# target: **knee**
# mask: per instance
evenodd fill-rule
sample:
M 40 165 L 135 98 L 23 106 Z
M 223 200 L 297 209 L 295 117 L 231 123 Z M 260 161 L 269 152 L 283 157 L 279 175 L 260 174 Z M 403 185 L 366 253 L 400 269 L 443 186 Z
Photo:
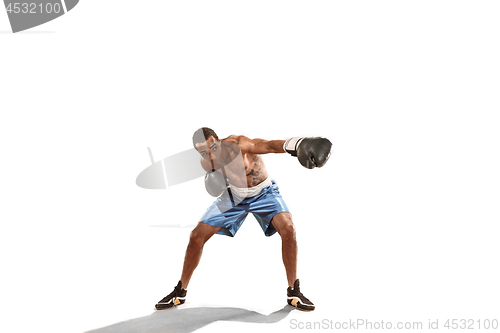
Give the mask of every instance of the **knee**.
M 195 228 L 191 231 L 189 244 L 192 246 L 203 246 L 204 242 L 205 244 L 205 239 L 204 235 Z
M 280 227 L 279 229 L 279 233 L 281 237 L 284 241 L 295 241 L 296 237 L 296 234 L 294 225 L 291 219 L 287 219 Z

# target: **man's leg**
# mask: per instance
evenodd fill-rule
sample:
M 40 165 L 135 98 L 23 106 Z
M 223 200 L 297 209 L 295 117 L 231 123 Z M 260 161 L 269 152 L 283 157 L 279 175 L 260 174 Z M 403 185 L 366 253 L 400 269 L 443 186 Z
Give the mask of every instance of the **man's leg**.
M 222 228 L 214 227 L 203 222 L 199 222 L 197 226 L 191 231 L 189 243 L 186 251 L 182 273 L 180 281 L 182 282 L 182 288 L 186 289 L 188 285 L 193 273 L 195 269 L 198 265 L 201 258 L 202 253 L 204 245 L 214 234 Z
M 271 221 L 271 223 L 275 228 L 280 235 L 282 239 L 282 255 L 288 281 L 288 285 L 293 288 L 295 280 L 297 279 L 296 275 L 297 267 L 297 257 L 298 251 L 295 230 L 292 219 L 290 214 L 286 212 L 282 212 L 275 215 Z
M 297 255 L 298 251 L 294 227 L 290 213 L 282 212 L 274 216 L 271 222 L 272 224 L 280 235 L 282 239 L 282 249 L 283 261 L 285 266 L 289 288 L 287 290 L 287 300 L 288 304 L 295 307 L 300 310 L 307 311 L 313 311 L 315 308 L 314 304 L 301 293 L 299 281 L 296 277 L 297 263 Z
M 155 306 L 157 310 L 161 310 L 171 308 L 174 306 L 185 304 L 187 290 L 186 289 L 193 273 L 199 262 L 202 254 L 203 247 L 207 240 L 221 228 L 214 227 L 210 225 L 200 222 L 191 232 L 189 243 L 186 252 L 181 279 L 171 293 L 158 302 Z

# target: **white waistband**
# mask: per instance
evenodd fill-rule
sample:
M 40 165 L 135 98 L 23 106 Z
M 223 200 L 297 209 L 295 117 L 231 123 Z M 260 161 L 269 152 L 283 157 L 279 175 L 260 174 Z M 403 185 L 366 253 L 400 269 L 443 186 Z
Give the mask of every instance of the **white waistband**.
M 231 191 L 231 192 L 240 197 L 252 197 L 258 195 L 264 188 L 272 185 L 272 179 L 269 177 L 261 183 L 253 187 L 247 188 L 243 188 L 237 187 L 231 184 L 229 184 Z

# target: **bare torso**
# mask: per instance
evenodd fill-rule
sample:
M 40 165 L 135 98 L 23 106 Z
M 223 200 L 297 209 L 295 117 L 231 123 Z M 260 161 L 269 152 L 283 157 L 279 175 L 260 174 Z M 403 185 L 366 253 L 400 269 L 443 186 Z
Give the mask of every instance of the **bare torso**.
M 247 144 L 244 137 L 236 136 L 232 136 L 221 140 L 222 144 L 222 150 L 220 160 L 214 160 L 214 166 L 216 170 L 223 172 L 231 184 L 238 187 L 254 187 L 267 179 L 268 175 L 265 165 L 261 156 L 257 154 L 250 153 L 247 148 Z M 201 164 L 206 171 L 212 169 L 210 161 L 202 159 Z

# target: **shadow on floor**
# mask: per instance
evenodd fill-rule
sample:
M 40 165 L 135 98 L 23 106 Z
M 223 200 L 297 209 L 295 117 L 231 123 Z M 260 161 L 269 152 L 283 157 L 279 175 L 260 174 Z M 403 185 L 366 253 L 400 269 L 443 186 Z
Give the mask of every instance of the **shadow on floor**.
M 192 332 L 205 326 L 217 321 L 227 321 L 257 323 L 276 323 L 284 319 L 294 308 L 288 305 L 283 308 L 268 315 L 263 315 L 254 311 L 238 308 L 221 307 L 217 308 L 204 307 L 196 308 L 179 309 L 175 308 L 166 310 L 156 311 L 150 315 L 118 323 L 105 327 L 86 332 L 89 333 L 136 333 L 140 332 L 157 333 L 185 333 Z

